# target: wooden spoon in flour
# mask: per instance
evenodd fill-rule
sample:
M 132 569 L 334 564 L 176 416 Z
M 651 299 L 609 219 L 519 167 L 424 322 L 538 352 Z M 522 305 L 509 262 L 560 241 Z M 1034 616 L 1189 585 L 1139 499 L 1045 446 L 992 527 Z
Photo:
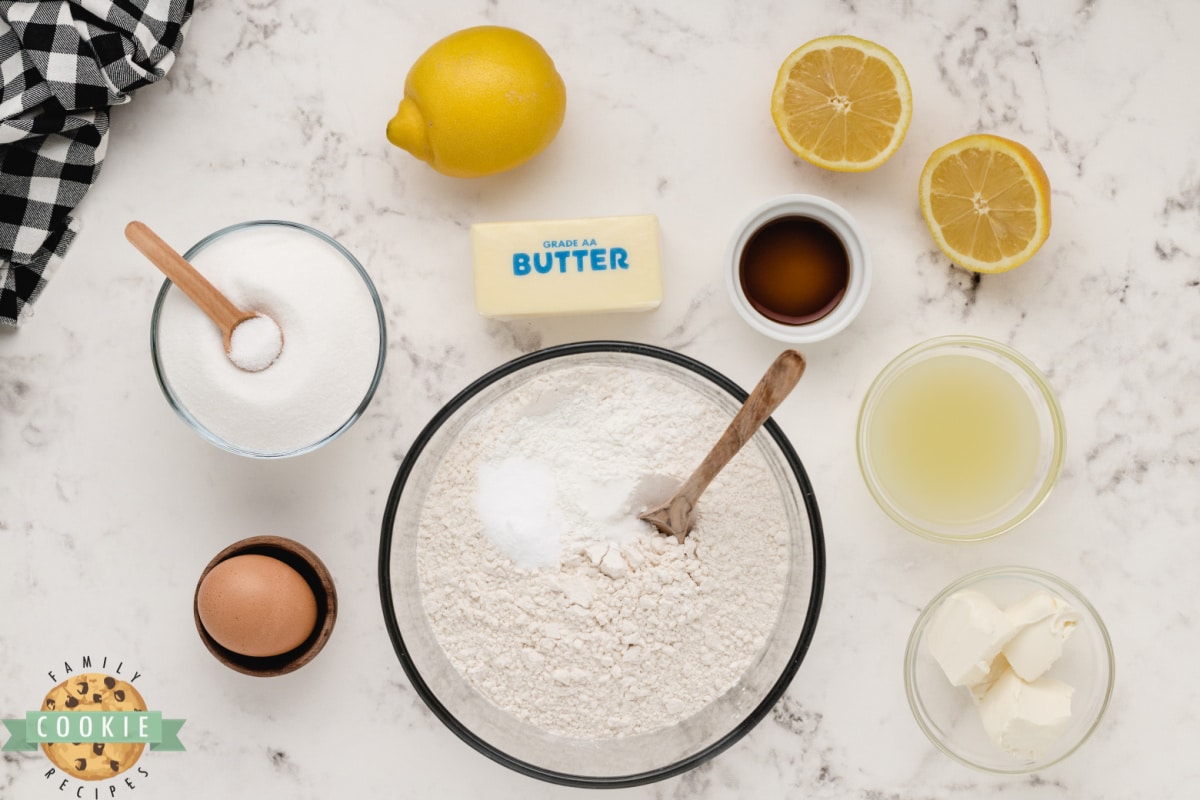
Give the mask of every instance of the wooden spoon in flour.
M 126 238 L 211 319 L 220 331 L 226 353 L 234 364 L 245 371 L 256 372 L 267 368 L 278 358 L 283 346 L 282 332 L 272 318 L 253 311 L 244 310 L 235 305 L 176 251 L 141 221 L 131 221 L 125 229 Z M 241 330 L 239 343 L 234 341 L 235 330 L 251 320 L 259 320 Z
M 795 350 L 787 350 L 775 359 L 720 438 L 701 463 L 668 501 L 639 515 L 639 519 L 652 523 L 662 534 L 674 535 L 682 545 L 693 524 L 693 511 L 700 496 L 711 482 L 778 407 L 796 385 L 807 367 L 803 355 Z

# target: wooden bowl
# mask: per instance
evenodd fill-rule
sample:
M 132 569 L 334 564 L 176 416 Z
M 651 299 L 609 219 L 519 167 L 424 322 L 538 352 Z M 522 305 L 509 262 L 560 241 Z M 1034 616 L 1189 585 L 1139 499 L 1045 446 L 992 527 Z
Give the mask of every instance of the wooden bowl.
M 321 560 L 308 548 L 290 539 L 274 536 L 257 536 L 238 541 L 218 553 L 205 568 L 199 578 L 193 600 L 193 609 L 195 624 L 201 639 L 209 651 L 222 663 L 233 670 L 256 677 L 271 677 L 289 673 L 309 663 L 325 645 L 331 634 L 337 614 L 337 595 L 331 575 Z M 267 657 L 246 656 L 223 647 L 210 636 L 202 624 L 198 609 L 199 588 L 208 574 L 222 561 L 241 555 L 261 555 L 275 558 L 293 568 L 302 576 L 313 592 L 317 605 L 317 621 L 311 634 L 303 643 L 286 653 Z

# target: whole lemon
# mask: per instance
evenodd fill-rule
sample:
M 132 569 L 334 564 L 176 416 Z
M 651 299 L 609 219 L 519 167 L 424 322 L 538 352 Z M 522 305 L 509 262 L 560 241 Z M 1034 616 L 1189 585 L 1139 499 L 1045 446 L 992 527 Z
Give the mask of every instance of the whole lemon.
M 517 30 L 496 26 L 481 26 L 458 31 L 435 43 L 414 63 L 406 78 L 405 95 L 387 127 L 387 139 L 444 174 L 459 177 L 478 177 L 502 172 L 520 165 L 545 149 L 560 129 L 565 113 L 566 96 L 564 83 L 551 58 L 537 41 Z

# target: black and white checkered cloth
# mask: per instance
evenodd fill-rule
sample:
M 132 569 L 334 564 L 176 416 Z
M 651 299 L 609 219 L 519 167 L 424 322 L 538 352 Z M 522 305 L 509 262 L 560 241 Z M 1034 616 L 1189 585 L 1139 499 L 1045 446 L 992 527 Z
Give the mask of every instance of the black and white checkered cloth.
M 39 2 L 1 1 L 0 6 L 0 295 L 0 323 L 15 325 L 22 319 L 71 244 L 78 227 L 70 214 L 99 174 L 106 149 L 110 106 L 127 102 L 131 91 L 162 78 L 175 60 L 192 8 L 192 0 L 63 0 Z

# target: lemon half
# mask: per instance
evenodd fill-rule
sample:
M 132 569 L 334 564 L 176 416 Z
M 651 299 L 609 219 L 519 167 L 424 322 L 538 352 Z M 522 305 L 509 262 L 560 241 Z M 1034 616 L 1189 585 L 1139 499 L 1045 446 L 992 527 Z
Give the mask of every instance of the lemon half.
M 1028 261 L 1047 239 L 1051 227 L 1050 186 L 1046 172 L 1034 154 L 1021 143 L 990 134 L 975 134 L 958 139 L 939 148 L 930 156 L 921 175 L 919 193 L 922 212 L 937 245 L 955 264 L 982 274 L 1008 271 Z
M 912 118 L 912 95 L 908 78 L 898 59 L 883 46 L 855 36 L 826 36 L 807 42 L 788 56 L 780 68 L 771 100 L 771 116 L 785 144 L 798 156 L 818 166 L 835 171 L 858 172 L 875 169 L 898 151 Z

